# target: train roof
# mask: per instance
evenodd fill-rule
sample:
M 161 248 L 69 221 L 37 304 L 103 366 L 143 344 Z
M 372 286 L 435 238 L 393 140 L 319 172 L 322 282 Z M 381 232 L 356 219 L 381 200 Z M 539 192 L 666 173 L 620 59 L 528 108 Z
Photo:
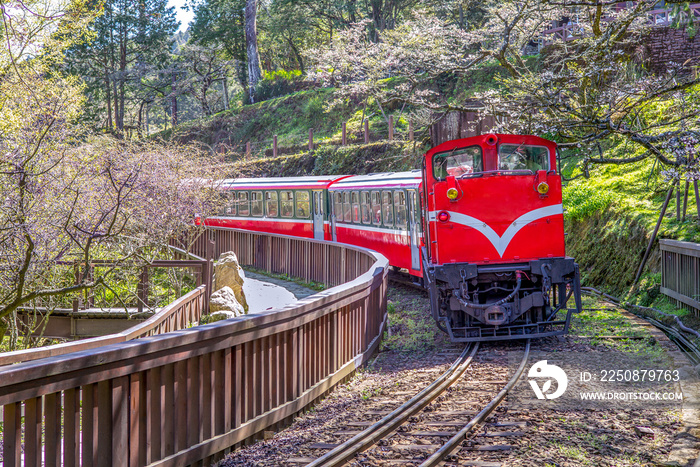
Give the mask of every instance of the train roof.
M 227 179 L 222 181 L 221 187 L 224 189 L 282 189 L 286 188 L 295 189 L 322 189 L 327 188 L 332 183 L 336 181 L 348 177 L 346 176 L 333 175 L 323 176 L 287 177 L 253 178 L 247 178 Z
M 335 182 L 331 185 L 330 189 L 348 189 L 387 188 L 405 187 L 412 188 L 418 187 L 422 180 L 422 175 L 420 170 L 417 169 L 412 171 L 383 173 L 355 176 L 351 176 Z

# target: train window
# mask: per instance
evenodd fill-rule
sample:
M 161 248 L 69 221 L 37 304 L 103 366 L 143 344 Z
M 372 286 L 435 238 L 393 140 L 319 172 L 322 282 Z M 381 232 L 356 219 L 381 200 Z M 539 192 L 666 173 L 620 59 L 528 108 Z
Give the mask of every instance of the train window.
M 240 216 L 249 216 L 249 209 L 248 192 L 240 192 L 238 195 L 238 211 Z
M 271 192 L 269 191 L 265 193 L 266 199 L 266 213 L 267 217 L 278 217 L 278 196 L 277 192 Z
M 261 192 L 255 191 L 251 193 L 251 212 L 252 216 L 259 217 L 263 217 L 263 193 Z
M 342 217 L 343 221 L 348 223 L 352 222 L 352 206 L 350 202 L 350 192 L 345 191 L 347 192 L 343 192 L 343 213 Z
M 234 191 L 232 194 L 231 192 L 228 202 L 228 206 L 226 206 L 226 214 L 230 216 L 235 216 L 236 214 L 236 194 Z
M 483 160 L 482 151 L 480 146 L 471 146 L 466 148 L 456 148 L 452 150 L 433 155 L 433 174 L 436 179 L 443 180 L 448 176 L 459 176 L 474 173 L 478 173 L 483 171 Z
M 405 193 L 402 191 L 395 191 L 394 194 L 394 201 L 396 217 L 396 223 L 397 227 L 406 227 L 406 204 Z
M 342 198 L 343 194 L 340 192 L 336 192 L 333 194 L 334 204 L 334 216 L 337 221 L 342 221 L 343 217 L 343 207 Z
M 301 218 L 309 218 L 310 214 L 310 197 L 308 191 L 296 191 L 296 217 Z
M 366 224 L 371 223 L 370 202 L 370 193 L 367 191 L 362 191 L 361 194 L 362 222 Z
M 392 199 L 392 193 L 389 191 L 383 191 L 382 194 L 382 207 L 384 215 L 384 225 L 388 227 L 393 226 L 394 218 L 394 209 Z
M 499 161 L 499 170 L 527 170 L 533 173 L 539 170 L 549 170 L 549 152 L 548 148 L 542 146 L 538 146 L 510 144 L 501 144 L 498 151 Z
M 371 191 L 371 198 L 372 220 L 373 224 L 377 225 L 381 225 L 382 220 L 381 205 L 381 196 L 379 191 Z
M 292 191 L 280 191 L 281 207 L 281 217 L 289 218 L 293 217 L 294 213 L 294 200 Z
M 354 191 L 353 193 L 352 191 L 352 220 L 355 224 L 360 222 L 360 211 L 359 196 L 359 192 Z
M 232 195 L 235 202 L 235 194 L 229 193 L 221 193 L 221 202 L 222 204 L 220 212 L 219 210 L 219 215 L 224 216 L 231 216 L 231 206 L 232 204 L 231 199 Z

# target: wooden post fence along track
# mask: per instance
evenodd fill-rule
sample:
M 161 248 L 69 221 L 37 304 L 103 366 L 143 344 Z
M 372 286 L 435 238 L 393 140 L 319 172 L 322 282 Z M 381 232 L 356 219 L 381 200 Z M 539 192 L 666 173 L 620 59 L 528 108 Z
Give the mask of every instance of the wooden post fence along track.
M 676 305 L 693 311 L 696 316 L 700 316 L 700 244 L 666 239 L 661 239 L 659 243 L 662 257 L 662 281 L 660 291 L 671 299 Z
M 386 323 L 386 296 L 388 261 L 383 256 L 360 248 L 311 240 L 221 228 L 211 230 L 216 255 L 231 250 L 236 252 L 240 263 L 315 281 L 326 280 L 328 285 L 341 284 L 282 308 L 206 325 L 0 368 L 0 403 L 4 416 L 3 447 L 4 467 L 23 465 L 138 466 L 142 465 L 167 466 L 209 463 L 262 431 L 286 421 L 345 379 L 376 350 Z M 208 247 L 206 237 L 196 244 L 201 251 Z

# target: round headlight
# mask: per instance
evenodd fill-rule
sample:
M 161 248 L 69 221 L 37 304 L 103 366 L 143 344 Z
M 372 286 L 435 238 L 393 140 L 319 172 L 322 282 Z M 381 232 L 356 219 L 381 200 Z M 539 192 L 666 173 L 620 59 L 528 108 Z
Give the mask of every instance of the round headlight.
M 451 200 L 456 200 L 459 194 L 457 189 L 453 187 L 452 187 L 447 190 L 447 197 Z
M 442 222 L 447 222 L 450 218 L 449 212 L 443 211 L 438 214 L 438 220 Z
M 543 195 L 548 193 L 549 189 L 549 185 L 546 182 L 542 182 L 538 184 L 537 189 L 538 192 Z

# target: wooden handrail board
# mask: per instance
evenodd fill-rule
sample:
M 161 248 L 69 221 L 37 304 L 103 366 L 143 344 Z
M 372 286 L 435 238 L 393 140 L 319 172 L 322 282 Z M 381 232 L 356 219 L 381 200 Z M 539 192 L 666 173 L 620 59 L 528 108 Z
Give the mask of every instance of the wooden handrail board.
M 673 240 L 667 239 L 660 239 L 659 241 L 660 249 L 662 252 L 666 251 L 678 253 L 689 256 L 700 257 L 700 244 L 690 242 Z

